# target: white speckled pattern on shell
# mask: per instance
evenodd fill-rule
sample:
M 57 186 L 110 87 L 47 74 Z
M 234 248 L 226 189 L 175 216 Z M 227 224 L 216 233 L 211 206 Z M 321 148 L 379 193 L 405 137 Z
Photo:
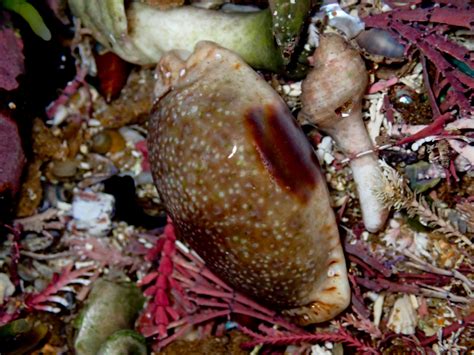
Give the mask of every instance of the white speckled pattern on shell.
M 237 289 L 274 308 L 294 316 L 303 324 L 326 321 L 347 307 L 350 295 L 344 258 L 326 185 L 310 146 L 282 100 L 274 90 L 235 54 L 208 42 L 201 42 L 188 60 L 183 62 L 174 52 L 165 56 L 158 65 L 158 84 L 156 92 L 160 97 L 150 120 L 149 131 L 149 148 L 151 165 L 158 191 L 175 225 L 178 236 L 189 243 L 205 261 L 211 270 Z

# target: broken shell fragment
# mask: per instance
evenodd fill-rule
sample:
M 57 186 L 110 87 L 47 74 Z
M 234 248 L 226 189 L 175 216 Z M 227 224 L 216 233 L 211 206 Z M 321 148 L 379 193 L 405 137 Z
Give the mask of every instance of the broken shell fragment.
M 204 260 L 210 269 L 235 288 L 272 307 L 292 316 L 302 325 L 325 321 L 335 316 L 348 306 L 350 294 L 344 257 L 324 177 L 310 145 L 283 101 L 273 89 L 236 54 L 209 42 L 200 42 L 187 62 L 171 51 L 158 64 L 158 82 L 156 90 L 159 98 L 149 122 L 149 142 L 150 164 L 160 196 L 175 225 L 178 238 L 186 241 Z
M 319 12 L 314 16 L 313 20 L 327 21 L 328 25 L 342 32 L 349 38 L 353 38 L 357 36 L 360 32 L 364 30 L 365 26 L 364 22 L 357 17 L 351 15 L 344 11 L 338 3 L 326 3 L 321 7 Z
M 73 219 L 68 223 L 68 229 L 72 231 L 83 231 L 95 237 L 103 237 L 107 235 L 112 226 L 112 217 L 114 210 L 115 198 L 111 195 L 103 193 L 95 193 L 91 191 L 79 191 L 74 195 L 72 206 L 72 215 Z
M 15 287 L 6 273 L 0 273 L 0 305 L 3 305 L 4 301 L 10 297 L 15 291 Z
M 387 326 L 397 334 L 411 335 L 415 334 L 415 330 L 417 323 L 417 315 L 416 308 L 413 304 L 412 298 L 415 298 L 416 303 L 416 299 L 414 296 L 404 295 L 396 300 L 390 315 Z

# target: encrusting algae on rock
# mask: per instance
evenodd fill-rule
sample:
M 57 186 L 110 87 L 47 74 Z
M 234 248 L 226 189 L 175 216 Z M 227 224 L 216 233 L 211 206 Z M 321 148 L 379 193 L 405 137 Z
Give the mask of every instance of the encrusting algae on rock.
M 350 297 L 345 261 L 324 177 L 310 145 L 283 101 L 273 89 L 237 55 L 210 42 L 202 42 L 197 45 L 194 53 L 184 62 L 176 52 L 170 52 L 160 62 L 157 69 L 158 83 L 155 92 L 158 100 L 150 120 L 148 141 L 153 175 L 161 198 L 175 224 L 177 236 L 187 242 L 204 260 L 210 269 L 235 288 L 293 317 L 302 325 L 329 320 L 347 307 Z

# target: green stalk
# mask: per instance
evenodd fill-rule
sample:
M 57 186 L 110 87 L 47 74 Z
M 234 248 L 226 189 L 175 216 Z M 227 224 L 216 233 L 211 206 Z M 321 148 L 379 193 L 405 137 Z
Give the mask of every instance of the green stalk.
M 0 0 L 0 4 L 6 9 L 16 13 L 20 15 L 25 21 L 27 21 L 31 28 L 34 32 L 36 34 L 44 40 L 48 42 L 51 38 L 51 33 L 45 24 L 37 10 L 30 4 L 24 0 Z
M 285 64 L 289 63 L 296 46 L 299 41 L 301 32 L 311 9 L 311 0 L 269 0 L 269 4 L 273 19 L 273 34 L 277 43 L 280 48 Z

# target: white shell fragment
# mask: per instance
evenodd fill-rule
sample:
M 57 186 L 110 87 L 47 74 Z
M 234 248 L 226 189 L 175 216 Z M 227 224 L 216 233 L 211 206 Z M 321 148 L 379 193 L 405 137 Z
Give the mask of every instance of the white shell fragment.
M 74 196 L 72 207 L 72 214 L 73 220 L 69 222 L 68 229 L 73 231 L 75 230 L 87 232 L 89 235 L 97 237 L 102 237 L 107 235 L 111 228 L 111 219 L 113 215 L 115 199 L 112 195 L 101 193 L 89 192 L 81 191 Z
M 2 305 L 7 298 L 11 296 L 14 292 L 15 288 L 13 284 L 10 280 L 7 274 L 3 273 L 0 273 L 0 305 Z
M 320 11 L 315 17 L 315 19 L 321 19 L 327 16 L 329 25 L 341 31 L 349 38 L 353 38 L 357 36 L 360 32 L 364 30 L 365 26 L 364 22 L 357 17 L 350 15 L 341 8 L 339 4 L 335 3 L 336 4 L 329 4 L 321 6 Z
M 329 165 L 333 162 L 335 158 L 332 154 L 333 146 L 333 141 L 331 137 L 327 136 L 326 136 L 324 137 L 323 137 L 320 143 L 317 147 L 317 154 L 318 158 L 321 163 L 324 161 L 325 163 Z
M 415 330 L 417 322 L 417 314 L 416 309 L 412 301 L 410 296 L 404 295 L 397 299 L 394 305 L 391 313 L 389 318 L 388 327 L 396 333 L 398 334 L 411 335 L 415 334 Z
M 311 347 L 311 355 L 332 355 L 332 351 L 331 351 L 324 346 L 322 346 L 317 344 Z
M 381 295 L 378 295 L 374 303 L 373 310 L 374 326 L 379 327 L 382 316 L 385 296 L 383 294 L 379 294 Z

